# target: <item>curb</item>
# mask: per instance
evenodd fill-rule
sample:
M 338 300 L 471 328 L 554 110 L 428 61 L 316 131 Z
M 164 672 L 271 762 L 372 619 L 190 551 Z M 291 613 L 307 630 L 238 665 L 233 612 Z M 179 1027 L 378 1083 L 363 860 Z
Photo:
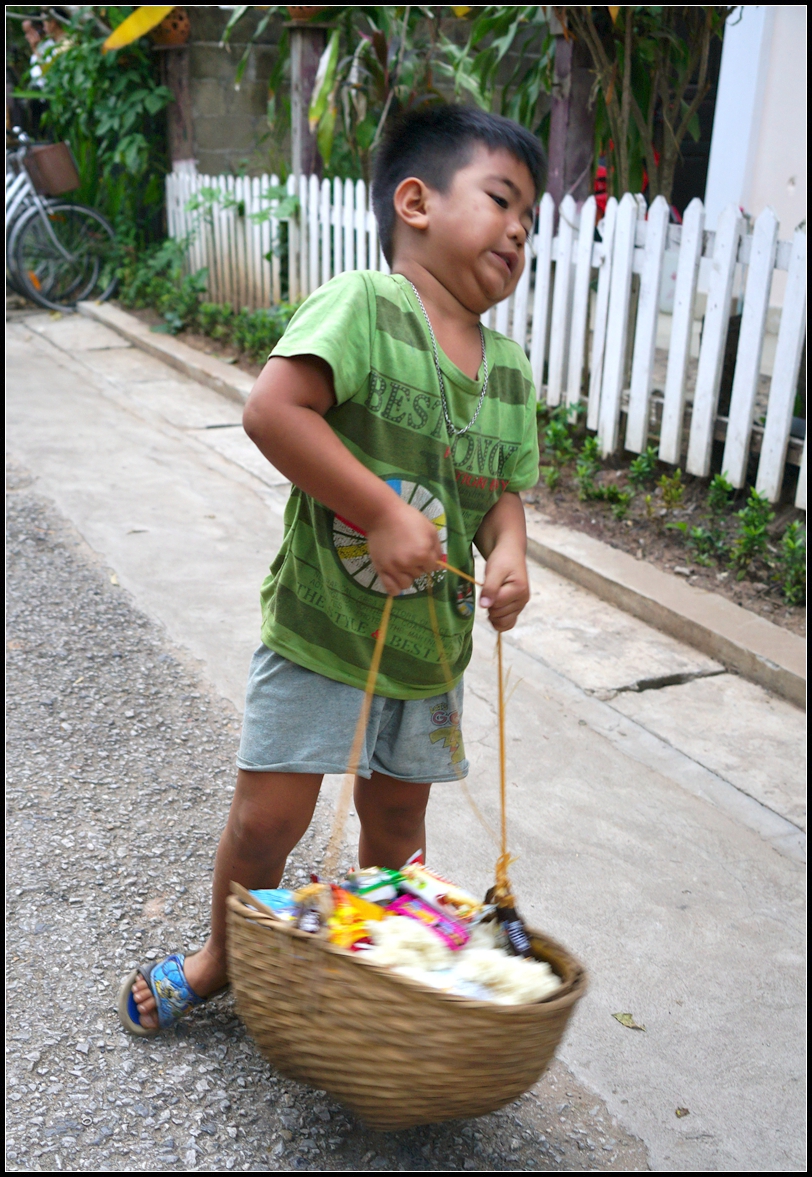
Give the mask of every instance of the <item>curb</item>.
M 714 658 L 729 669 L 770 690 L 803 709 L 806 701 L 806 644 L 805 640 L 720 596 L 692 586 L 675 577 L 587 535 L 547 523 L 528 512 L 528 556 L 633 616 Z M 119 308 L 105 303 L 78 303 L 79 312 L 110 327 L 136 346 L 233 401 L 244 405 L 254 383 L 250 376 L 167 335 L 151 332 L 147 325 Z
M 528 516 L 528 554 L 538 562 L 586 588 L 598 596 L 660 630 L 716 659 L 729 669 L 770 690 L 803 709 L 806 696 L 806 640 L 719 596 L 694 586 L 587 535 Z
M 116 331 L 134 345 L 174 368 L 190 378 L 209 387 L 218 393 L 242 405 L 246 402 L 255 380 L 245 373 L 212 356 L 207 355 L 170 336 L 152 332 L 149 326 L 118 307 L 106 303 L 83 302 L 76 305 L 80 314 L 97 321 Z

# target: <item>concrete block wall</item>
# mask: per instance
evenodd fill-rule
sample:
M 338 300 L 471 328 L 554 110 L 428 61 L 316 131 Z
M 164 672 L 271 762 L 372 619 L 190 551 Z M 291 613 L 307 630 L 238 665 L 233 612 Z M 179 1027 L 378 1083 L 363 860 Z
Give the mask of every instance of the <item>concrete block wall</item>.
M 283 113 L 276 131 L 271 131 L 267 121 L 268 79 L 275 64 L 279 41 L 283 30 L 281 18 L 274 18 L 254 45 L 239 90 L 235 89 L 236 70 L 248 40 L 262 17 L 262 12 L 249 11 L 238 24 L 228 47 L 221 47 L 220 43 L 230 12 L 211 6 L 188 7 L 191 25 L 190 48 L 190 82 L 195 155 L 198 171 L 204 174 L 227 174 L 245 170 L 250 174 L 278 172 L 289 159 L 288 125 Z M 279 108 L 286 94 L 276 95 Z

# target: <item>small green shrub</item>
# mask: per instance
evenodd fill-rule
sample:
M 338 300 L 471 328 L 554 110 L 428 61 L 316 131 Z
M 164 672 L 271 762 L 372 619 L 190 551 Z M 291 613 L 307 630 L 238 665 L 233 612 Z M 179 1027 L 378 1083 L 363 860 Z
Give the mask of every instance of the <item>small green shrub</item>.
M 631 462 L 628 473 L 629 481 L 638 489 L 651 482 L 656 472 L 658 457 L 655 447 L 650 446 Z
M 681 470 L 678 468 L 673 475 L 669 476 L 664 473 L 656 485 L 661 489 L 664 506 L 670 511 L 678 509 L 683 503 L 685 488 L 681 478 Z
M 597 438 L 587 437 L 584 442 L 576 463 L 575 479 L 578 489 L 578 496 L 581 501 L 585 501 L 599 497 L 599 488 L 595 481 L 596 476 L 600 469 L 600 450 Z
M 788 526 L 781 539 L 775 578 L 780 585 L 786 602 L 791 605 L 804 605 L 806 597 L 806 529 L 797 521 Z
M 734 491 L 732 484 L 721 474 L 717 474 L 710 481 L 707 496 L 707 504 L 713 515 L 721 515 L 730 504 Z
M 283 303 L 269 308 L 263 308 L 253 311 L 244 309 L 234 316 L 231 327 L 231 341 L 234 347 L 254 362 L 262 362 L 267 359 L 269 353 L 282 336 L 296 309 L 295 305 Z
M 774 518 L 774 514 L 766 497 L 752 488 L 745 508 L 736 513 L 739 522 L 731 553 L 731 566 L 737 569 L 737 579 L 742 580 L 755 560 L 766 558 L 768 540 L 767 527 Z
M 233 309 L 229 303 L 221 304 L 206 302 L 202 302 L 198 308 L 196 319 L 196 324 L 202 333 L 216 340 L 227 339 L 230 335 L 232 322 L 234 315 Z
M 686 547 L 697 564 L 707 566 L 715 563 L 717 559 L 726 557 L 727 551 L 723 538 L 717 529 L 708 529 L 700 525 L 691 527 L 685 520 L 666 524 L 667 528 L 680 532 L 685 540 Z
M 613 484 L 602 488 L 602 498 L 606 501 L 610 503 L 612 514 L 616 520 L 622 520 L 626 516 L 630 504 L 634 496 L 633 492 L 629 490 L 622 490 Z

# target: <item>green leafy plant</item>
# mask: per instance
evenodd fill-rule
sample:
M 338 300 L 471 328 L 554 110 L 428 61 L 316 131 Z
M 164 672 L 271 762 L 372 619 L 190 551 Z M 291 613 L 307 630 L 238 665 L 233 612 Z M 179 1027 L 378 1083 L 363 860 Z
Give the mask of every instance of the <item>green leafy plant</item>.
M 595 480 L 600 468 L 600 448 L 597 438 L 587 437 L 584 442 L 576 463 L 575 479 L 578 489 L 578 496 L 581 501 L 586 501 L 599 497 L 599 488 Z
M 752 565 L 757 560 L 766 558 L 768 549 L 768 536 L 767 527 L 774 518 L 774 513 L 766 496 L 758 493 L 755 489 L 751 489 L 746 506 L 736 514 L 739 521 L 731 552 L 731 566 L 737 570 L 737 579 L 743 579 Z
M 600 488 L 600 497 L 610 504 L 612 514 L 615 519 L 620 520 L 624 519 L 634 496 L 632 490 L 622 490 L 614 484 L 610 484 Z
M 686 547 L 697 564 L 705 566 L 711 565 L 720 557 L 724 557 L 727 553 L 726 547 L 718 532 L 706 528 L 700 525 L 692 526 L 687 521 L 677 521 L 665 524 L 667 528 L 680 532 L 685 540 Z
M 98 21 L 82 8 L 76 10 L 64 37 L 65 48 L 55 55 L 43 77 L 43 97 L 47 105 L 42 122 L 54 138 L 68 140 L 77 161 L 82 186 L 74 195 L 77 201 L 99 208 L 114 224 L 119 242 L 127 246 L 141 246 L 160 235 L 163 214 L 164 180 L 167 168 L 165 109 L 174 95 L 157 80 L 157 58 L 141 42 L 103 54 L 101 48 L 105 34 Z M 103 9 L 107 21 L 115 28 L 132 10 L 123 6 Z
M 711 480 L 708 488 L 707 499 L 708 506 L 713 515 L 718 516 L 722 515 L 729 505 L 735 490 L 731 483 L 721 474 L 717 474 Z
M 684 498 L 685 488 L 682 482 L 681 469 L 678 468 L 672 476 L 663 474 L 656 484 L 661 490 L 665 508 L 669 511 L 679 509 L 682 505 Z
M 455 96 L 472 98 L 485 109 L 495 110 L 538 133 L 544 114 L 538 99 L 552 89 L 555 46 L 547 8 L 543 6 L 489 6 L 469 7 L 464 15 L 471 15 L 468 40 L 463 46 L 445 36 L 440 40 L 444 58 L 438 63 L 438 72 L 453 81 Z
M 586 46 L 594 67 L 596 107 L 596 139 L 598 150 L 606 154 L 609 190 L 618 196 L 627 191 L 641 191 L 644 167 L 647 173 L 649 200 L 662 193 L 670 202 L 676 167 L 685 135 L 699 139 L 699 109 L 711 86 L 709 67 L 711 42 L 723 36 L 725 23 L 736 6 L 563 6 L 552 9 L 568 31 Z
M 782 590 L 785 601 L 791 605 L 804 605 L 806 598 L 806 531 L 802 524 L 796 521 L 789 524 L 781 539 L 775 576 Z
M 638 489 L 654 480 L 658 459 L 658 454 L 655 447 L 650 446 L 631 462 L 628 473 L 629 481 Z

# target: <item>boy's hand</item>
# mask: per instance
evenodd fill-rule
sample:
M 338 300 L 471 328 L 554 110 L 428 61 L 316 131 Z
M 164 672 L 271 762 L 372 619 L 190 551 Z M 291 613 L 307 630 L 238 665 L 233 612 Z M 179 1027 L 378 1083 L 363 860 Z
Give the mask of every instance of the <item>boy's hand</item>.
M 480 596 L 480 605 L 488 609 L 489 620 L 497 631 L 507 631 L 514 627 L 521 611 L 529 601 L 530 595 L 525 555 L 513 545 L 505 544 L 494 549 L 486 563 L 485 581 Z
M 392 494 L 392 498 L 380 520 L 370 527 L 367 534 L 369 553 L 376 571 L 388 593 L 395 595 L 407 589 L 417 577 L 436 568 L 443 554 L 435 525 L 418 511 Z

